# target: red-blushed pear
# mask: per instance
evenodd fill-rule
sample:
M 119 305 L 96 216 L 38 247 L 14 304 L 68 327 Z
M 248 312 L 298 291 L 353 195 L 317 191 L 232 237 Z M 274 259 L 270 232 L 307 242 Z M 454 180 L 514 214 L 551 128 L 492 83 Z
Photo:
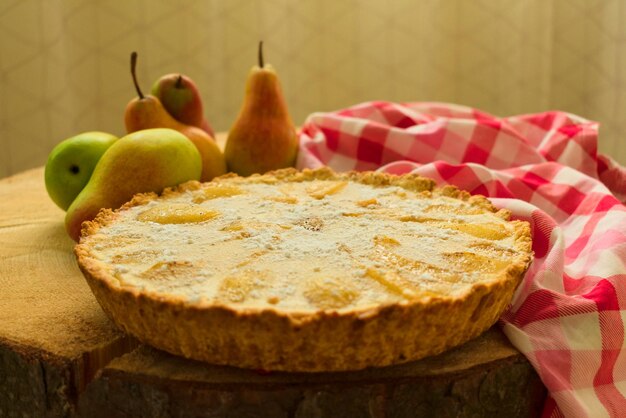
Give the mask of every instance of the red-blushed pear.
M 259 45 L 259 64 L 251 69 L 247 81 L 244 100 L 237 119 L 229 132 L 224 152 L 228 169 L 240 175 L 245 176 L 291 166 L 295 164 L 298 148 L 298 139 L 294 125 L 290 117 L 277 74 L 271 66 L 263 63 L 262 41 Z
M 199 180 L 202 162 L 198 150 L 182 133 L 171 129 L 158 128 L 143 130 L 124 136 L 111 145 L 99 160 L 88 182 L 67 210 L 65 221 L 66 230 L 72 239 L 79 241 L 82 222 L 93 219 L 102 208 L 115 209 L 131 199 L 136 193 L 151 192 L 161 192 L 164 188 L 174 186 L 190 180 Z
M 181 132 L 197 147 L 202 159 L 202 170 L 201 181 L 208 181 L 219 175 L 226 173 L 226 165 L 223 154 L 213 139 L 204 131 L 197 127 L 181 123 L 172 117 L 165 109 L 159 99 L 151 95 L 144 95 L 141 90 L 137 81 L 135 68 L 137 55 L 134 51 L 131 55 L 131 73 L 138 96 L 129 102 L 125 111 L 125 125 L 128 133 L 151 128 L 169 128 Z
M 180 122 L 201 128 L 213 138 L 215 137 L 214 131 L 204 115 L 202 102 L 198 87 L 190 77 L 182 74 L 173 73 L 162 76 L 154 83 L 151 90 L 152 95 L 158 98 L 170 115 Z

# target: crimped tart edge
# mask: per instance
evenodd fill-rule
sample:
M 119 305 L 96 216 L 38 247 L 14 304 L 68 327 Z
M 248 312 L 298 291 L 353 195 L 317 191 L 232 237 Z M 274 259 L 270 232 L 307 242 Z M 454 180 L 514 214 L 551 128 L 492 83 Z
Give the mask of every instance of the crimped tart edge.
M 282 311 L 274 307 L 253 308 L 208 301 L 190 303 L 175 297 L 170 298 L 121 286 L 118 280 L 107 273 L 104 265 L 91 257 L 88 247 L 81 243 L 74 247 L 80 268 L 102 308 L 119 327 L 146 343 L 174 354 L 211 363 L 258 369 L 309 372 L 351 370 L 401 363 L 437 354 L 467 341 L 479 335 L 495 323 L 511 301 L 513 295 L 532 259 L 530 228 L 527 222 L 512 220 L 515 230 L 515 245 L 519 255 L 501 276 L 486 283 L 476 283 L 460 296 L 430 296 L 391 304 L 341 311 Z M 497 209 L 484 196 L 472 195 L 453 186 L 434 187 L 434 181 L 414 174 L 398 176 L 375 172 L 358 172 L 336 173 L 327 168 L 311 170 L 284 169 L 243 178 L 229 173 L 212 181 L 219 182 L 224 179 L 247 182 L 308 181 L 317 179 L 354 181 L 379 186 L 398 186 L 412 191 L 461 199 L 491 212 L 505 220 L 509 219 L 510 211 Z M 94 220 L 83 224 L 82 237 L 89 236 L 116 218 L 118 212 L 146 203 L 158 197 L 156 193 L 138 194 L 118 210 L 102 210 Z M 163 191 L 162 196 L 198 189 L 201 183 L 193 181 Z

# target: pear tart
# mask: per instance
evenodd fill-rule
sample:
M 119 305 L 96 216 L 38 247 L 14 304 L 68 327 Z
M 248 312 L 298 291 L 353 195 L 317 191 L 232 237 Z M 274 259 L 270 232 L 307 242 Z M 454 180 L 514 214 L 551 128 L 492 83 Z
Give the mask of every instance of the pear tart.
M 206 362 L 258 369 L 293 371 L 335 371 L 396 364 L 436 354 L 479 335 L 496 322 L 509 303 L 532 258 L 529 224 L 510 220 L 508 210 L 498 210 L 483 196 L 471 196 L 450 186 L 435 189 L 433 181 L 416 175 L 396 176 L 372 172 L 339 174 L 327 169 L 297 171 L 287 169 L 245 178 L 227 174 L 208 183 L 189 182 L 161 194 L 140 194 L 117 211 L 103 210 L 94 221 L 83 224 L 82 237 L 75 249 L 79 264 L 101 306 L 119 327 L 146 343 L 171 353 Z

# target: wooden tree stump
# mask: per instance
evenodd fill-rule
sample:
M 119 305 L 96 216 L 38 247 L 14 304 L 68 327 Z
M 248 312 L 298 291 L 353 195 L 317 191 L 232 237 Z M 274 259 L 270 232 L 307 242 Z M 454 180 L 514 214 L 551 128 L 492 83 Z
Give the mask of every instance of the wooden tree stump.
M 73 242 L 64 231 L 63 212 L 50 201 L 45 191 L 42 169 L 36 169 L 0 181 L 0 336 L 0 416 L 64 416 L 73 412 L 77 396 L 100 368 L 113 358 L 130 349 L 133 344 L 132 340 L 116 329 L 101 310 L 80 272 L 72 252 Z
M 43 182 L 43 169 L 39 168 L 0 181 L 0 417 L 114 416 L 196 416 L 229 417 L 263 416 L 308 417 L 338 416 L 361 417 L 450 416 L 537 416 L 545 396 L 545 389 L 527 360 L 509 344 L 500 331 L 493 329 L 475 340 L 442 355 L 403 365 L 357 372 L 312 374 L 280 373 L 263 374 L 234 368 L 213 366 L 180 358 L 143 346 L 116 329 L 99 307 L 77 266 L 72 251 L 73 243 L 63 229 L 63 212 L 48 199 Z
M 354 372 L 328 373 L 262 373 L 228 367 L 209 365 L 176 357 L 144 346 L 111 362 L 103 370 L 81 398 L 79 410 L 84 417 L 144 416 L 279 417 L 496 417 L 527 417 L 540 415 L 546 392 L 534 370 L 523 356 L 514 349 L 499 330 L 492 329 L 480 337 L 456 349 L 441 355 L 402 365 Z

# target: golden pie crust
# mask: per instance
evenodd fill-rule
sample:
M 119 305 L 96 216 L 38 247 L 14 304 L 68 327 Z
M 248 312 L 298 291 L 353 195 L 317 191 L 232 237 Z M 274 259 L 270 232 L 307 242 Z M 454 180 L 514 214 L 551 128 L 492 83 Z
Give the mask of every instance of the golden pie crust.
M 209 183 L 189 182 L 161 194 L 139 194 L 117 211 L 102 210 L 95 220 L 83 224 L 81 241 L 74 249 L 81 269 L 102 308 L 118 326 L 141 341 L 174 354 L 211 363 L 255 369 L 310 372 L 352 370 L 396 364 L 434 355 L 474 338 L 493 325 L 506 308 L 532 259 L 529 223 L 509 220 L 510 212 L 496 209 L 484 196 L 472 196 L 451 186 L 436 188 L 433 181 L 413 174 L 398 176 L 374 172 L 337 173 L 327 168 L 312 170 L 285 169 L 244 178 L 233 175 L 222 176 Z

